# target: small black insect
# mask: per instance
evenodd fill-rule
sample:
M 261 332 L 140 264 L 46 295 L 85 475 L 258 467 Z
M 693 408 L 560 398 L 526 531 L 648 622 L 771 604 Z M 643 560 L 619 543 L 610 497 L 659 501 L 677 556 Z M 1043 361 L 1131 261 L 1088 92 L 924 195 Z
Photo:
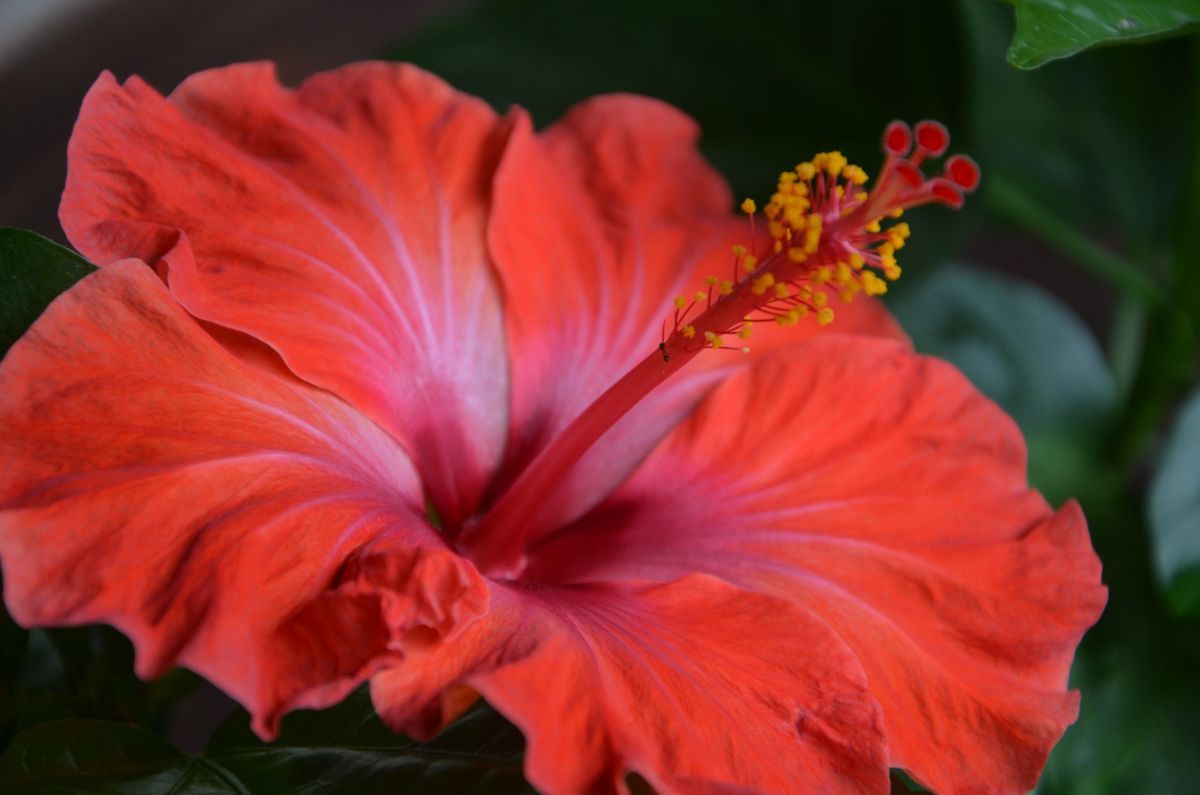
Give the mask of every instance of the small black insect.
M 666 349 L 665 342 L 660 342 L 658 348 L 662 355 L 664 362 L 670 362 L 670 356 Z

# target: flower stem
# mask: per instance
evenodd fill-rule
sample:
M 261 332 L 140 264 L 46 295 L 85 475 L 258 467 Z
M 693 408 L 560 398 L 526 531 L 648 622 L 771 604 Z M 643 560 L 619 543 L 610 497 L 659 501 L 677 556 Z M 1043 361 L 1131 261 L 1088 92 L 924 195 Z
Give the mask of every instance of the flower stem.
M 1157 306 L 1165 304 L 1165 296 L 1156 284 L 1135 266 L 1098 245 L 1078 230 L 1052 213 L 1012 183 L 1000 176 L 993 176 L 988 179 L 987 199 L 997 213 L 1011 222 L 1036 234 L 1052 246 L 1094 274 L 1105 280 L 1122 292 L 1136 297 L 1144 303 Z

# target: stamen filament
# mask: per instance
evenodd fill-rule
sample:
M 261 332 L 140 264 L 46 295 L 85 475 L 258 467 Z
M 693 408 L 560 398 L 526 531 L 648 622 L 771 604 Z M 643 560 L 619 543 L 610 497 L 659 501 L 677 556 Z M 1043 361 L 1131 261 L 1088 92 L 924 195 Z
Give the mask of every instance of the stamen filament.
M 584 410 L 519 476 L 477 525 L 464 531 L 459 544 L 485 575 L 518 577 L 524 566 L 524 550 L 540 535 L 546 498 L 598 439 L 647 395 L 705 348 L 749 352 L 749 348 L 725 344 L 725 335 L 748 338 L 753 323 L 772 322 L 791 326 L 811 314 L 821 326 L 834 320 L 827 288 L 849 301 L 859 292 L 869 296 L 887 292 L 887 283 L 901 276 L 895 255 L 910 234 L 907 223 L 893 223 L 883 229 L 881 220 L 896 219 L 908 208 L 936 201 L 957 208 L 979 182 L 979 168 L 963 154 L 948 158 L 943 175 L 926 179 L 918 166 L 928 158 L 942 156 L 950 140 L 945 128 L 934 122 L 922 122 L 912 131 L 901 122 L 893 122 L 885 131 L 883 144 L 886 159 L 872 191 L 863 190 L 868 175 L 837 152 L 821 153 L 780 176 L 777 191 L 763 210 L 772 242 L 761 260 L 756 256 L 753 233 L 757 204 L 748 198 L 740 206 L 751 222 L 751 246 L 734 246 L 733 280 L 723 281 L 710 275 L 706 289 L 675 299 L 671 332 L 664 326 L 658 347 Z

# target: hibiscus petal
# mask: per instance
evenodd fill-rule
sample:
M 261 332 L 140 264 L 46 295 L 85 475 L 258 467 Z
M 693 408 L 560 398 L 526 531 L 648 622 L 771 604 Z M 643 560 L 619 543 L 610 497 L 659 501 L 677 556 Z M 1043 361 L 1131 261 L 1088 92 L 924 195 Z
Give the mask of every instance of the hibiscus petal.
M 512 373 L 512 429 L 504 468 L 494 488 L 497 492 L 509 483 L 554 435 L 630 368 L 656 348 L 675 296 L 704 289 L 706 276 L 732 277 L 734 243 L 750 243 L 748 221 L 731 217 L 731 196 L 724 181 L 695 148 L 699 127 L 683 113 L 657 100 L 627 95 L 598 96 L 575 107 L 541 135 L 534 135 L 525 116 L 520 116 L 497 174 L 489 241 L 504 287 Z M 697 357 L 685 371 L 645 399 L 594 446 L 549 500 L 540 517 L 543 532 L 572 520 L 619 484 L 654 445 L 728 372 L 749 360 L 737 354 L 722 352 Z M 879 301 L 863 300 L 839 309 L 838 329 L 842 332 L 905 338 Z M 818 330 L 815 321 L 796 329 L 764 328 L 753 340 L 754 357 Z
M 437 702 L 439 688 L 464 679 L 523 730 L 528 740 L 525 772 L 542 793 L 621 792 L 625 773 L 638 771 L 660 792 L 804 791 L 828 793 L 887 792 L 886 756 L 878 707 L 867 693 L 861 667 L 841 641 L 810 613 L 769 596 L 743 592 L 710 577 L 696 576 L 650 588 L 619 585 L 539 589 L 495 586 L 491 612 L 456 639 L 373 678 L 372 695 L 384 719 L 401 731 L 429 731 L 442 707 Z
M 617 493 L 578 524 L 532 550 L 528 577 L 563 584 L 638 578 L 669 580 L 686 572 L 703 572 L 786 598 L 820 616 L 857 653 L 884 713 L 892 765 L 904 767 L 937 792 L 1024 792 L 1033 787 L 1051 747 L 1076 716 L 1078 695 L 1066 692 L 1068 668 L 1081 636 L 1102 611 L 1106 596 L 1081 512 L 1073 503 L 1055 513 L 1026 485 L 1024 447 L 1017 427 L 949 365 L 912 354 L 893 342 L 829 337 L 810 340 L 741 372 L 714 392 Z
M 458 93 L 436 78 L 411 66 L 369 62 L 314 76 L 294 91 L 279 86 L 272 65 L 263 63 L 212 70 L 192 76 L 166 100 L 135 77 L 122 86 L 105 73 L 84 101 L 69 153 L 69 175 L 60 215 L 69 238 L 86 256 L 101 264 L 135 256 L 166 270 L 173 295 L 195 316 L 249 333 L 275 348 L 296 374 L 339 395 L 377 421 L 408 448 L 446 523 L 470 514 L 502 449 L 506 430 L 507 375 L 499 297 L 484 243 L 492 171 L 508 134 L 506 125 L 482 102 Z
M 152 678 L 178 662 L 204 675 L 249 708 L 260 735 L 273 735 L 281 712 L 297 706 L 321 707 L 336 701 L 374 671 L 401 658 L 405 649 L 452 636 L 486 609 L 487 589 L 473 567 L 453 554 L 424 519 L 419 481 L 404 451 L 378 427 L 334 396 L 236 357 L 211 337 L 171 299 L 161 281 L 140 261 L 124 261 L 92 274 L 54 302 L 0 364 L 0 550 L 8 608 L 23 625 L 112 623 L 132 637 L 140 676 Z

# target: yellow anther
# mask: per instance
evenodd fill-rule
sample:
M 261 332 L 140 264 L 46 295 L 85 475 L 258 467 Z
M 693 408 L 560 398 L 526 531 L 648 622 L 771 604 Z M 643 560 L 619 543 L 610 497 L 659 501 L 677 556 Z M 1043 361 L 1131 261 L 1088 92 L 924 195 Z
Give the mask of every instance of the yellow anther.
M 847 181 L 855 185 L 864 185 L 868 180 L 868 175 L 863 169 L 856 165 L 850 165 L 846 166 L 843 170 L 842 175 Z
M 820 310 L 817 315 L 818 323 L 821 325 L 827 325 L 833 322 L 834 318 L 834 311 L 830 308 L 827 307 Z
M 739 337 L 743 339 L 748 339 L 751 335 L 752 325 L 750 322 L 746 322 L 737 332 Z
M 683 327 L 681 331 L 684 337 L 690 339 L 695 337 L 696 331 L 694 325 L 688 324 Z
M 711 331 L 706 331 L 704 334 L 705 338 L 709 345 L 715 349 L 721 346 L 722 341 L 720 336 Z
M 823 284 L 829 282 L 832 276 L 832 270 L 827 266 L 822 266 L 813 273 L 812 281 L 817 284 Z
M 901 267 L 894 264 L 890 266 L 885 266 L 884 271 L 885 278 L 891 281 L 894 281 L 900 278 L 902 271 Z
M 889 214 L 891 218 L 896 219 L 902 217 L 904 213 L 903 209 L 896 209 Z
M 732 247 L 732 252 L 736 257 L 740 257 L 744 256 L 747 252 L 745 245 L 737 244 Z
M 852 302 L 857 292 L 853 289 L 845 289 L 840 293 L 840 297 L 843 302 L 847 303 Z
M 790 294 L 790 289 L 788 285 L 783 283 L 776 283 L 774 286 L 776 296 L 780 298 L 787 298 Z
M 755 295 L 761 295 L 765 294 L 766 290 L 775 284 L 775 279 L 773 274 L 769 272 L 754 279 L 751 289 Z
M 703 301 L 707 299 L 707 292 L 699 291 L 694 294 L 694 300 L 698 302 Z
M 876 252 L 882 257 L 889 257 L 894 255 L 895 251 L 894 247 L 889 243 L 883 243 L 877 247 Z
M 861 276 L 861 283 L 863 291 L 868 295 L 881 295 L 887 292 L 888 288 L 886 282 L 880 279 L 872 271 L 864 271 Z
M 807 254 L 801 247 L 790 247 L 788 250 L 788 257 L 793 262 L 804 262 L 807 258 Z
M 747 272 L 753 272 L 756 268 L 758 264 L 758 260 L 756 256 L 752 255 L 748 255 L 744 257 L 742 264 L 743 269 Z
M 814 292 L 812 299 L 812 303 L 817 307 L 822 307 L 826 305 L 828 300 L 828 295 L 823 292 Z
M 807 254 L 814 254 L 818 250 L 822 229 L 819 227 L 811 227 L 806 230 L 805 237 L 805 243 L 804 247 Z
M 705 282 L 707 285 L 712 286 L 718 284 L 719 280 L 716 276 L 711 275 L 705 278 Z
M 888 244 L 896 250 L 902 249 L 905 244 L 905 237 L 893 228 L 888 230 L 887 235 L 887 240 Z
M 684 309 L 687 304 L 687 299 L 683 296 L 677 296 L 674 300 L 674 306 L 678 309 Z
M 754 200 L 750 198 L 746 198 L 741 204 L 741 210 L 747 214 L 753 214 L 757 211 L 757 206 Z
M 864 266 L 865 262 L 862 256 L 856 252 L 852 252 L 849 256 L 849 263 L 852 268 L 856 270 L 860 270 Z
M 865 226 L 866 231 L 870 233 L 878 233 L 881 229 L 879 220 L 877 219 L 872 221 Z
M 834 188 L 835 196 L 839 199 L 843 198 L 845 193 L 844 186 L 839 185 Z
M 719 291 L 721 295 L 732 295 L 734 284 L 732 280 L 722 280 L 720 283 Z
M 815 176 L 817 169 L 813 163 L 807 161 L 797 165 L 795 171 L 798 176 L 803 180 L 807 181 L 812 179 Z
M 907 222 L 899 222 L 901 223 L 894 224 L 889 231 L 898 233 L 902 238 L 907 239 L 911 234 L 911 230 Z

